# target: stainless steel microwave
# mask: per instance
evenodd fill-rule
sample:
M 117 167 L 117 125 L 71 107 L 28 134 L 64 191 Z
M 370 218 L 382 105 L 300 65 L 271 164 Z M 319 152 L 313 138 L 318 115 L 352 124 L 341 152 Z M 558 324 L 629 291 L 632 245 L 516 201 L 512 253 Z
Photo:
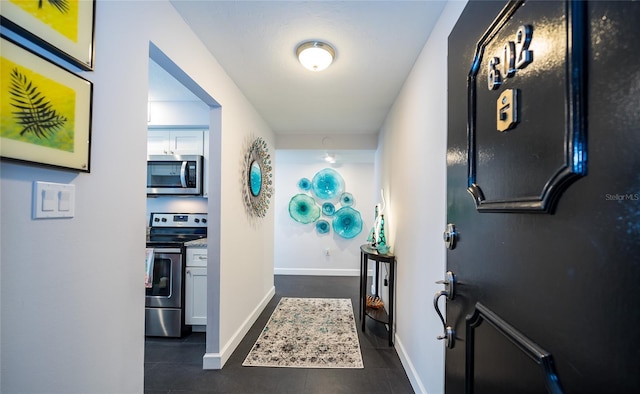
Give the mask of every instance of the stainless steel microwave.
M 147 195 L 201 195 L 203 184 L 203 157 L 199 155 L 149 155 L 147 158 Z

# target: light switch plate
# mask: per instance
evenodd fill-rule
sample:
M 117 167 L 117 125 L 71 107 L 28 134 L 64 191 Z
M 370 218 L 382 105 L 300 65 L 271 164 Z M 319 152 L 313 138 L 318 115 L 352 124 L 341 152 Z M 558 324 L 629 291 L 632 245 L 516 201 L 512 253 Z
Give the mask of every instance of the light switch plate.
M 74 217 L 75 205 L 75 185 L 71 184 L 65 184 L 35 181 L 33 187 L 33 206 L 32 215 L 33 219 L 62 218 L 70 218 Z

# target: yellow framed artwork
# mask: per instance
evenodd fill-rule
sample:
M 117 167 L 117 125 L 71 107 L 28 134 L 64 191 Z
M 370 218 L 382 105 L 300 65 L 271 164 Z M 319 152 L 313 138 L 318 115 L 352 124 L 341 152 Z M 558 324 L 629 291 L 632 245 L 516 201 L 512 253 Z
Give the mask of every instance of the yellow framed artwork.
M 0 37 L 0 154 L 2 158 L 70 169 L 86 172 L 90 172 L 90 148 L 92 97 L 92 83 L 38 55 L 5 37 Z
M 2 25 L 26 38 L 50 52 L 83 70 L 89 71 L 93 69 L 93 53 L 95 0 L 3 0 L 0 9 L 0 18 Z

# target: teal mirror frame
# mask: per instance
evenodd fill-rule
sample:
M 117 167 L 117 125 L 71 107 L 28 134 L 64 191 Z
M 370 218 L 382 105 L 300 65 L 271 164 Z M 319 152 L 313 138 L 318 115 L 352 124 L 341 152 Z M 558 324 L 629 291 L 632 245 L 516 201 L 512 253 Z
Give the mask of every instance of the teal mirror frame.
M 258 217 L 264 217 L 268 210 L 273 191 L 273 186 L 272 173 L 273 169 L 267 143 L 260 137 L 253 140 L 249 145 L 244 156 L 243 171 L 243 194 L 245 205 L 249 213 Z

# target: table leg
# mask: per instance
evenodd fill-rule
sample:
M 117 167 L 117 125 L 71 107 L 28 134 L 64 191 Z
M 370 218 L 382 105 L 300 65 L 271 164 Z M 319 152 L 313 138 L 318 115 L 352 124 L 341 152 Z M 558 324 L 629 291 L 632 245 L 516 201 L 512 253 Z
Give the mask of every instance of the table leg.
M 375 263 L 375 279 L 374 277 L 375 283 L 375 297 L 380 297 L 379 289 L 379 285 L 380 281 L 379 282 L 380 275 L 379 277 L 380 267 L 380 261 L 376 260 Z
M 393 346 L 393 335 L 394 313 L 394 307 L 395 285 L 395 265 L 393 261 L 389 263 L 390 278 L 389 287 L 389 332 L 388 330 L 389 336 L 389 346 Z
M 363 332 L 365 331 L 366 303 L 366 293 L 367 273 L 367 269 L 368 257 L 365 253 L 361 252 L 360 283 L 359 313 Z

